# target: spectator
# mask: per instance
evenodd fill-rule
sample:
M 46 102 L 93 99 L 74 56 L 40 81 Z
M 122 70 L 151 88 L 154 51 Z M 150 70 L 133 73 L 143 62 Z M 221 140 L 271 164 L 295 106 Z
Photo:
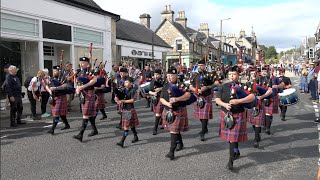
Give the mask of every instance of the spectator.
M 309 65 L 308 74 L 307 81 L 308 79 L 308 90 L 310 91 L 311 95 L 311 100 L 315 100 L 317 99 L 316 96 L 316 80 L 313 78 L 315 78 L 314 73 L 315 70 L 314 63 L 310 63 Z
M 16 127 L 18 123 L 19 124 L 24 124 L 26 123 L 21 121 L 21 117 L 23 109 L 22 102 L 22 98 L 21 93 L 22 95 L 22 90 L 21 83 L 18 77 L 16 76 L 17 72 L 17 67 L 12 65 L 8 68 L 9 74 L 9 75 L 6 79 L 6 87 L 5 85 L 6 92 L 10 101 L 10 127 Z
M 308 83 L 307 85 L 308 81 L 307 82 L 308 75 L 308 71 L 306 67 L 306 64 L 303 64 L 301 67 L 302 71 L 301 69 L 300 85 L 300 93 L 307 93 L 308 89 Z
M 30 102 L 32 115 L 33 116 L 33 120 L 40 120 L 41 118 L 37 116 L 36 109 L 36 102 L 40 100 L 41 96 L 40 92 L 41 86 L 44 86 L 43 82 L 42 84 L 42 79 L 44 79 L 45 75 L 45 73 L 41 70 L 39 70 L 36 77 L 33 77 L 29 85 L 28 90 L 28 98 Z
M 41 86 L 40 93 L 41 91 L 41 111 L 42 113 L 41 118 L 45 118 L 50 116 L 50 114 L 46 112 L 47 103 L 49 99 L 50 95 L 49 92 L 46 91 L 45 86 Z M 49 85 L 50 80 L 49 71 L 46 67 L 43 71 L 45 75 L 44 78 L 43 80 L 42 78 L 42 83 L 47 85 L 48 83 Z
M 8 68 L 10 67 L 10 64 L 5 64 L 3 67 L 4 72 L 6 73 L 5 77 L 5 81 L 3 83 L 1 87 L 1 89 L 5 91 L 5 88 L 7 87 L 5 87 L 7 83 L 6 82 L 8 76 L 10 75 L 9 72 Z M 9 100 L 7 97 L 5 103 L 4 107 L 0 107 L 2 108 L 0 109 L 4 111 L 7 110 L 7 106 L 9 105 Z

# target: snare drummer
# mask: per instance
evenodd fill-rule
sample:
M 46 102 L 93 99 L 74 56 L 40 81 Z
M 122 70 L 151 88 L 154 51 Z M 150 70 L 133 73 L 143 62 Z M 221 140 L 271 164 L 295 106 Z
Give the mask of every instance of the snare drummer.
M 289 77 L 286 77 L 284 73 L 283 74 L 283 69 L 279 69 L 279 78 L 282 83 L 284 83 L 284 88 L 280 90 L 280 93 L 283 89 L 287 89 L 292 87 L 291 81 Z M 286 121 L 285 118 L 286 113 L 287 109 L 287 106 L 284 106 L 280 104 L 279 105 L 281 112 L 280 114 L 281 118 L 282 121 Z
M 230 100 L 231 98 L 231 83 L 237 84 L 239 79 L 239 74 L 240 74 L 238 66 L 234 66 L 229 68 L 228 72 L 228 76 L 229 82 L 224 84 L 220 86 L 217 95 L 216 102 L 221 108 L 220 114 L 221 116 L 221 120 L 219 133 L 221 137 L 221 139 L 225 140 L 229 142 L 229 160 L 227 166 L 228 169 L 231 170 L 233 169 L 233 161 L 239 157 L 240 153 L 238 146 L 238 142 L 248 141 L 247 130 L 245 114 L 245 109 L 242 104 L 252 102 L 255 98 L 254 94 L 250 94 L 246 97 L 241 99 L 234 99 Z M 231 113 L 234 120 L 235 124 L 229 128 L 225 125 L 225 116 L 227 112 Z

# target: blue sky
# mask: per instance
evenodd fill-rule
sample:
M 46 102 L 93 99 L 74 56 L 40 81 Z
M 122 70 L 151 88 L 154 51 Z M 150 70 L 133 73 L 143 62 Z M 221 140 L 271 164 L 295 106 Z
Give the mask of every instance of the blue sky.
M 151 29 L 155 29 L 159 26 L 161 18 L 160 14 L 166 5 L 170 5 L 175 13 L 175 19 L 179 11 L 184 11 L 188 20 L 188 26 L 197 30 L 201 23 L 208 23 L 211 33 L 216 34 L 220 28 L 220 20 L 231 17 L 231 20 L 223 21 L 223 34 L 239 34 L 240 30 L 245 30 L 246 34 L 250 36 L 252 25 L 257 37 L 258 43 L 269 46 L 273 45 L 279 51 L 293 48 L 296 44 L 297 48 L 306 38 L 301 36 L 313 36 L 320 21 L 320 0 L 243 0 L 155 0 L 137 0 L 133 1 L 125 0 L 95 0 L 104 10 L 119 14 L 122 18 L 137 22 L 139 22 L 139 15 L 146 13 L 151 14 Z

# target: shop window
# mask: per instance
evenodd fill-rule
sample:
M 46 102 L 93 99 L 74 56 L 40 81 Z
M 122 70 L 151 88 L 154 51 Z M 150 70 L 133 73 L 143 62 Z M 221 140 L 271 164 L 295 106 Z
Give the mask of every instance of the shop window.
M 50 22 L 44 21 L 42 22 L 43 28 L 43 38 L 53 39 L 67 41 L 71 41 L 71 26 L 64 25 Z
M 103 45 L 103 41 L 104 37 L 103 36 L 103 32 L 94 31 L 86 29 L 75 27 L 73 29 L 73 37 L 74 42 L 88 44 L 92 42 L 93 44 L 98 45 Z
M 39 37 L 39 24 L 38 20 L 24 17 L 20 16 L 13 15 L 4 13 L 1 13 L 1 32 L 15 34 L 22 35 Z

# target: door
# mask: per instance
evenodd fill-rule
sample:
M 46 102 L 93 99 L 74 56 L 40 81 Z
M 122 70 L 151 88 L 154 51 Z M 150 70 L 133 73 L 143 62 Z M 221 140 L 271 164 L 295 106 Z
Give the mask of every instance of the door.
M 47 68 L 49 71 L 49 75 L 52 76 L 52 70 L 53 64 L 52 60 L 46 60 L 45 58 L 44 63 L 44 68 Z

